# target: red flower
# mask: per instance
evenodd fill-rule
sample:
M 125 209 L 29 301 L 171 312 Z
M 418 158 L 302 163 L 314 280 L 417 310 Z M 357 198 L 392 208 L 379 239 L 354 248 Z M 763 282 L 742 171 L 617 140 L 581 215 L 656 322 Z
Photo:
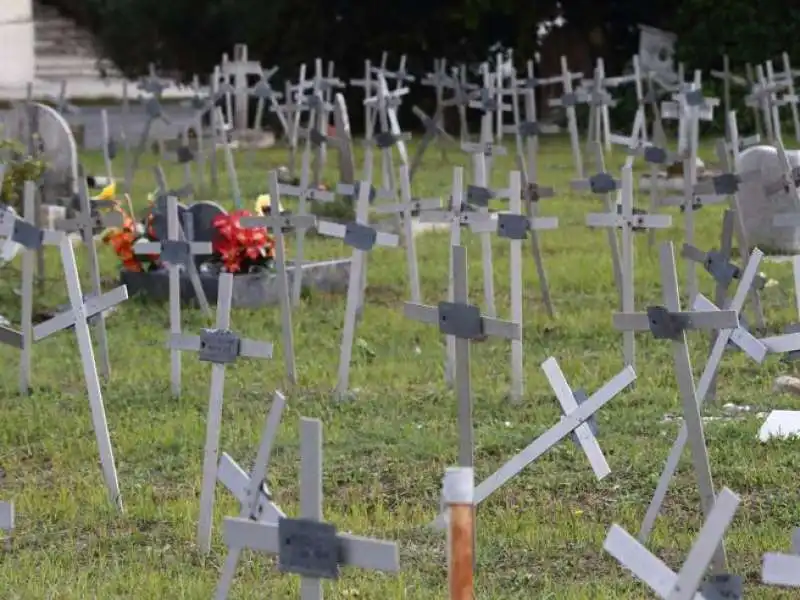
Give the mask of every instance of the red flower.
M 242 262 L 247 258 L 254 262 L 266 257 L 271 257 L 274 243 L 264 227 L 258 227 L 244 228 L 241 223 L 241 218 L 253 216 L 248 210 L 241 209 L 228 214 L 220 214 L 213 219 L 212 224 L 217 230 L 217 234 L 212 241 L 212 248 L 219 256 L 228 272 L 239 272 L 242 268 Z

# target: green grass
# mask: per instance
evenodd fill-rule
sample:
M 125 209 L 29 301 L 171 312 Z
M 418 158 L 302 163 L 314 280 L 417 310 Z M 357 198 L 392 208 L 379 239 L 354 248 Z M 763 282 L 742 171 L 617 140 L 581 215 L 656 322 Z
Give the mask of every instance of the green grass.
M 131 299 L 107 320 L 113 375 L 103 390 L 125 508 L 123 516 L 113 512 L 105 494 L 74 335 L 64 332 L 35 345 L 32 397 L 17 394 L 17 358 L 10 348 L 0 348 L 4 376 L 0 386 L 0 497 L 16 504 L 17 526 L 10 548 L 0 556 L 0 598 L 138 598 L 210 598 L 226 551 L 220 535 L 222 517 L 239 512 L 234 500 L 218 485 L 213 551 L 206 559 L 196 551 L 195 540 L 210 368 L 190 355 L 184 356 L 182 399 L 170 398 L 168 353 L 164 346 L 168 307 Z M 277 342 L 273 361 L 243 361 L 227 370 L 221 447 L 249 470 L 273 390 L 283 390 L 289 399 L 268 478 L 280 506 L 294 515 L 298 491 L 298 417 L 319 417 L 324 423 L 325 517 L 343 530 L 395 540 L 400 544 L 402 572 L 394 578 L 347 569 L 338 584 L 325 586 L 329 598 L 429 600 L 446 596 L 445 538 L 427 527 L 438 511 L 442 474 L 457 460 L 456 401 L 443 382 L 443 339 L 434 328 L 403 319 L 402 304 L 407 298 L 405 254 L 401 249 L 377 249 L 370 258 L 368 298 L 351 367 L 351 385 L 359 394 L 348 404 L 332 401 L 345 298 L 311 295 L 294 315 L 299 384 L 289 388 L 283 378 L 278 309 L 234 310 L 232 326 L 247 337 Z M 669 345 L 638 337 L 638 384 L 599 412 L 600 441 L 614 473 L 598 484 L 582 452 L 566 440 L 485 501 L 478 512 L 478 599 L 627 599 L 652 597 L 601 550 L 605 533 L 613 521 L 636 533 L 679 425 L 662 417 L 681 412 Z M 558 198 L 544 202 L 542 213 L 560 217 L 560 230 L 542 233 L 542 244 L 558 316 L 546 318 L 530 253 L 525 251 L 525 397 L 519 406 L 508 402 L 510 344 L 493 341 L 473 345 L 472 362 L 477 478 L 486 476 L 558 420 L 559 408 L 538 365 L 554 355 L 571 383 L 593 392 L 621 369 L 621 335 L 610 326 L 616 303 L 605 233 L 586 229 L 583 214 L 603 210 L 600 200 L 568 192 L 571 158 L 564 140 L 544 144 L 539 155 L 542 181 L 558 188 Z M 717 408 L 728 402 L 754 407 L 746 417 L 708 422 L 706 432 L 716 486 L 730 486 L 743 500 L 726 540 L 732 572 L 745 576 L 749 595 L 760 600 L 795 597 L 759 584 L 762 552 L 788 549 L 791 530 L 800 518 L 796 483 L 800 462 L 795 443 L 758 444 L 756 411 L 800 407 L 800 400 L 771 393 L 772 379 L 787 368 L 773 357 L 760 367 L 733 353 L 721 365 Z M 674 568 L 679 568 L 701 523 L 699 500 L 686 453 L 649 547 Z M 270 558 L 245 553 L 235 580 L 233 598 L 298 598 L 298 578 L 278 574 Z M 445 297 L 448 235 L 434 234 L 417 238 L 424 302 L 435 303 Z M 793 316 L 789 266 L 765 264 L 762 270 L 781 283 L 765 293 L 765 310 L 772 332 L 781 329 Z M 637 307 L 660 298 L 656 250 L 638 238 L 636 274 Z M 421 196 L 448 194 L 453 165 L 431 150 L 413 188 Z M 240 172 L 241 189 L 253 200 L 265 181 L 265 170 L 286 163 L 284 149 L 258 154 L 258 169 Z M 508 243 L 495 239 L 496 297 L 501 316 L 509 315 Z M 37 312 L 51 309 L 66 299 L 57 256 L 49 255 L 46 294 L 37 297 Z M 0 312 L 19 319 L 18 263 L 2 270 Z M 716 244 L 723 209 L 714 206 L 698 213 L 698 246 Z M 465 233 L 470 262 L 471 295 L 478 303 L 482 297 L 479 241 Z M 140 211 L 153 184 L 148 157 L 138 176 L 134 195 Z M 348 256 L 342 242 L 314 239 L 310 250 L 315 257 Z M 99 246 L 106 289 L 114 285 L 117 263 L 110 249 Z M 690 335 L 694 370 L 702 369 L 708 346 L 704 336 Z M 184 330 L 194 332 L 207 324 L 200 312 L 184 311 Z M 497 158 L 494 184 L 504 186 L 511 159 Z M 682 243 L 682 220 L 675 211 L 674 227 L 658 237 Z M 711 293 L 712 281 L 701 271 L 701 290 Z M 87 166 L 101 170 L 99 156 L 87 155 Z M 179 170 L 167 171 L 173 186 L 181 183 Z M 617 153 L 609 164 L 617 170 L 623 158 Z M 453 150 L 449 160 L 468 163 Z

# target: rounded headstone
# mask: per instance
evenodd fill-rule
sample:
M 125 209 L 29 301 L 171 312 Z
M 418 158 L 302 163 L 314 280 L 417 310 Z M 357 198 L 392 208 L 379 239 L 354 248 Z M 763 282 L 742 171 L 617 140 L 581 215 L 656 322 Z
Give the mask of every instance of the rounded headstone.
M 200 201 L 190 205 L 187 210 L 192 219 L 192 240 L 200 242 L 211 242 L 215 238 L 216 230 L 212 224 L 215 217 L 221 214 L 227 214 L 227 211 L 220 205 L 212 201 Z M 209 259 L 210 255 L 198 255 L 195 255 L 195 262 L 199 265 Z
M 739 156 L 736 166 L 738 172 L 760 171 L 761 175 L 760 181 L 749 181 L 742 184 L 739 199 L 742 220 L 750 246 L 757 246 L 765 252 L 792 254 L 800 253 L 800 230 L 789 227 L 775 227 L 774 218 L 779 215 L 798 211 L 789 193 L 782 191 L 767 197 L 762 185 L 781 179 L 783 171 L 777 150 L 771 146 L 754 146 L 743 151 Z M 791 167 L 800 166 L 800 151 L 787 150 L 786 154 Z
M 160 195 L 155 201 L 149 210 L 145 218 L 145 223 L 149 222 L 148 231 L 153 235 L 156 240 L 164 240 L 168 238 L 167 214 L 167 206 L 166 197 Z M 181 224 L 183 225 L 188 208 L 184 205 L 178 202 L 178 217 Z

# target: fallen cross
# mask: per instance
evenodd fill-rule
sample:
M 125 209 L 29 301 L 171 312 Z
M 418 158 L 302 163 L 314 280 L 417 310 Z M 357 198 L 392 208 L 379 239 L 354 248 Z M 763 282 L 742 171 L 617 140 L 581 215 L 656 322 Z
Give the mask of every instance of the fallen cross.
M 611 526 L 604 543 L 604 549 L 650 588 L 663 600 L 709 600 L 721 598 L 742 598 L 742 578 L 726 574 L 717 574 L 704 583 L 704 578 L 714 557 L 715 549 L 722 546 L 722 541 L 739 505 L 740 498 L 726 487 L 720 493 L 684 563 L 679 573 L 675 573 L 617 524 Z
M 570 434 L 574 432 L 578 443 L 584 451 L 597 478 L 601 479 L 609 474 L 610 470 L 589 424 L 594 414 L 635 381 L 636 375 L 632 367 L 627 366 L 592 396 L 584 400 L 580 392 L 572 389 L 567 382 L 555 358 L 551 357 L 542 364 L 542 368 L 552 389 L 558 398 L 565 415 L 560 421 L 538 437 L 523 450 L 512 458 L 475 488 L 474 502 L 476 506 Z M 445 514 L 440 514 L 434 523 L 434 527 L 441 528 L 445 523 Z
M 800 528 L 794 530 L 792 538 L 792 554 L 776 553 L 767 553 L 763 555 L 762 570 L 762 580 L 764 584 L 779 586 L 800 588 Z

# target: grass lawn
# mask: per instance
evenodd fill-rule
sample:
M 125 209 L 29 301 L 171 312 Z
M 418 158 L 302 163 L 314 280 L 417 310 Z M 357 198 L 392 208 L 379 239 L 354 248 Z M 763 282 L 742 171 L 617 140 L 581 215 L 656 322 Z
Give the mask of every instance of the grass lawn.
M 239 513 L 234 499 L 218 485 L 213 551 L 203 558 L 195 548 L 210 367 L 188 353 L 183 360 L 183 397 L 175 401 L 169 396 L 168 307 L 131 298 L 108 321 L 112 374 L 103 391 L 126 512 L 118 516 L 107 501 L 74 334 L 62 332 L 34 347 L 33 396 L 18 396 L 16 353 L 0 347 L 4 376 L 0 386 L 0 498 L 16 504 L 17 525 L 10 548 L 0 555 L 0 599 L 211 598 L 225 554 L 221 533 L 222 517 Z M 354 402 L 335 403 L 330 393 L 335 381 L 345 298 L 311 295 L 294 315 L 299 385 L 289 388 L 283 379 L 278 308 L 233 311 L 232 327 L 249 338 L 276 341 L 273 361 L 243 361 L 227 369 L 221 447 L 249 470 L 273 390 L 284 390 L 288 400 L 268 479 L 279 505 L 292 516 L 297 508 L 300 415 L 323 420 L 325 517 L 341 530 L 398 541 L 403 571 L 396 578 L 346 569 L 339 583 L 324 587 L 329 598 L 429 600 L 446 596 L 444 536 L 427 528 L 438 511 L 443 471 L 457 461 L 456 403 L 443 381 L 443 339 L 435 328 L 403 319 L 402 304 L 408 297 L 403 249 L 376 249 L 369 261 L 369 289 L 352 362 L 351 387 L 359 391 Z M 680 423 L 663 417 L 681 413 L 669 344 L 638 336 L 638 384 L 599 412 L 600 443 L 614 472 L 598 484 L 582 451 L 565 440 L 484 502 L 478 512 L 478 599 L 628 599 L 652 597 L 601 550 L 612 521 L 636 533 Z M 566 140 L 545 142 L 540 151 L 541 182 L 557 187 L 558 197 L 543 202 L 542 214 L 560 217 L 560 229 L 540 235 L 558 318 L 547 319 L 528 246 L 524 254 L 526 392 L 520 406 L 509 403 L 510 344 L 496 341 L 472 345 L 476 477 L 481 480 L 557 421 L 561 410 L 538 365 L 554 355 L 573 386 L 593 392 L 622 368 L 621 337 L 610 325 L 616 302 L 605 232 L 586 229 L 583 214 L 603 211 L 600 199 L 570 193 L 571 157 Z M 793 442 L 760 444 L 755 437 L 762 420 L 754 414 L 772 408 L 800 408 L 800 400 L 771 393 L 772 379 L 788 368 L 773 357 L 760 367 L 739 354 L 728 354 L 720 368 L 718 402 L 707 413 L 724 416 L 723 404 L 750 405 L 753 413 L 707 422 L 706 434 L 717 488 L 728 486 L 743 498 L 726 540 L 732 572 L 746 577 L 748 596 L 765 600 L 797 596 L 759 585 L 763 552 L 789 549 L 791 529 L 800 521 L 797 476 L 800 458 Z M 678 569 L 701 523 L 698 495 L 687 451 L 649 546 L 672 567 Z M 279 574 L 269 558 L 244 553 L 232 598 L 298 598 L 299 579 Z M 417 239 L 424 302 L 434 304 L 446 296 L 448 234 L 426 234 Z M 762 270 L 781 283 L 764 293 L 764 308 L 771 331 L 778 331 L 794 317 L 790 266 L 765 263 Z M 637 307 L 661 300 L 656 251 L 638 238 L 636 273 Z M 431 150 L 413 188 L 419 196 L 448 195 L 453 166 Z M 276 149 L 257 155 L 258 168 L 240 172 L 240 184 L 249 204 L 266 185 L 266 170 L 286 163 L 286 150 Z M 509 316 L 508 242 L 495 239 L 495 286 L 499 316 Z M 19 322 L 18 262 L 1 270 L 0 312 Z M 57 254 L 48 255 L 47 294 L 36 298 L 39 311 L 67 301 Z M 697 244 L 706 248 L 717 243 L 722 207 L 698 211 Z M 466 232 L 472 297 L 477 304 L 483 299 L 479 240 Z M 138 173 L 134 196 L 140 212 L 154 184 L 149 156 Z M 309 246 L 314 258 L 349 256 L 349 250 L 339 241 L 314 239 Z M 118 263 L 111 249 L 98 245 L 106 289 L 115 285 Z M 693 363 L 698 377 L 709 346 L 704 335 L 690 334 Z M 184 330 L 192 333 L 209 324 L 198 310 L 185 310 Z M 494 184 L 505 187 L 511 157 L 497 157 Z M 674 227 L 658 236 L 682 244 L 682 220 L 675 210 Z M 102 170 L 99 155 L 84 156 L 88 169 Z M 701 290 L 710 296 L 714 284 L 701 269 Z M 326 181 L 335 182 L 335 155 L 331 153 Z M 468 158 L 452 150 L 449 160 L 468 166 Z M 166 172 L 173 186 L 181 183 L 179 169 Z M 618 151 L 609 162 L 617 174 L 623 158 Z M 709 141 L 700 156 L 711 158 L 713 145 Z M 86 252 L 75 246 L 83 266 Z

